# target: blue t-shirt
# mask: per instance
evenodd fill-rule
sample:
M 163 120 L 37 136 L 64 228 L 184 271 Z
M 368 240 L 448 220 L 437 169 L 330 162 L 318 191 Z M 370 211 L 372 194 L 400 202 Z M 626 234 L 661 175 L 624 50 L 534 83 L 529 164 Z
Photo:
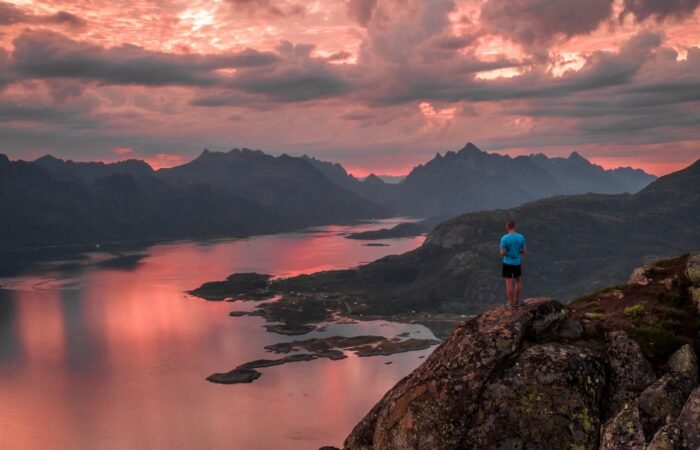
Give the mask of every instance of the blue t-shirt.
M 526 249 L 526 242 L 524 236 L 518 233 L 508 233 L 501 238 L 500 244 L 500 248 L 505 250 L 505 254 L 503 258 L 503 263 L 511 265 L 521 265 L 521 258 L 520 249 Z

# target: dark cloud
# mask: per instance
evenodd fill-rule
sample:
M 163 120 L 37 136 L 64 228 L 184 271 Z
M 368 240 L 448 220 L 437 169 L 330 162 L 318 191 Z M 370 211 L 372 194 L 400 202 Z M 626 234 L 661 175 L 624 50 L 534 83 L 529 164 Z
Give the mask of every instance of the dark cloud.
M 642 21 L 652 17 L 659 21 L 669 18 L 681 19 L 690 16 L 697 9 L 700 4 L 700 0 L 624 0 L 624 8 L 621 14 L 621 17 L 631 14 L 639 21 Z
M 552 98 L 532 99 L 524 105 L 512 109 L 511 113 L 515 115 L 539 117 L 561 117 L 579 119 L 579 130 L 589 133 L 620 133 L 670 127 L 688 128 L 697 123 L 700 112 L 697 107 L 700 97 L 700 81 L 696 75 L 700 70 L 700 49 L 689 52 L 687 61 L 678 61 L 669 57 L 657 57 L 647 61 L 643 72 L 636 78 L 647 78 L 656 74 L 663 74 L 662 80 L 642 81 L 633 79 L 623 85 Z
M 227 106 L 231 105 L 250 106 L 257 103 L 257 107 L 265 108 L 275 103 L 286 103 L 303 102 L 340 96 L 353 90 L 353 84 L 349 81 L 347 72 L 340 66 L 329 64 L 327 58 L 314 58 L 310 55 L 315 46 L 304 44 L 294 44 L 283 40 L 276 49 L 280 59 L 275 65 L 240 71 L 231 79 L 225 83 L 224 87 L 237 92 L 207 94 L 197 97 L 191 104 L 198 106 Z
M 32 121 L 41 120 L 39 121 L 53 120 L 61 118 L 61 113 L 38 106 L 28 106 L 11 103 L 6 103 L 4 104 L 0 104 L 0 122 L 19 121 L 27 120 Z
M 22 9 L 11 3 L 4 2 L 0 2 L 0 25 L 12 25 L 21 23 L 32 24 L 51 24 L 64 25 L 76 28 L 82 27 L 86 25 L 86 21 L 75 15 L 64 11 L 60 11 L 54 14 L 40 15 L 30 13 Z
M 489 31 L 512 39 L 530 48 L 549 45 L 557 38 L 586 34 L 596 29 L 600 23 L 611 17 L 613 0 L 559 0 L 555 1 L 547 0 L 489 0 L 481 6 L 481 20 L 483 24 Z
M 589 55 L 584 67 L 576 72 L 570 72 L 559 78 L 554 77 L 541 66 L 534 66 L 523 74 L 513 78 L 501 78 L 493 80 L 479 80 L 473 76 L 474 72 L 480 72 L 502 67 L 518 67 L 518 63 L 503 61 L 489 63 L 466 59 L 457 61 L 436 71 L 428 68 L 398 73 L 386 85 L 370 94 L 371 103 L 383 105 L 398 104 L 412 101 L 431 100 L 452 102 L 463 101 L 493 101 L 567 96 L 574 93 L 630 84 L 640 69 L 649 59 L 661 42 L 661 35 L 650 32 L 641 32 L 626 43 L 619 52 L 598 51 Z
M 473 44 L 476 40 L 478 36 L 474 35 L 455 36 L 453 35 L 443 35 L 433 39 L 431 44 L 437 49 L 442 50 L 453 51 L 460 50 Z
M 156 86 L 180 85 L 226 89 L 225 95 L 204 94 L 192 103 L 201 106 L 219 106 L 231 104 L 250 105 L 254 103 L 302 102 L 342 95 L 352 89 L 341 68 L 328 63 L 328 59 L 311 57 L 314 45 L 296 44 L 284 41 L 277 47 L 276 53 L 248 50 L 220 55 L 172 54 L 149 51 L 133 45 L 105 48 L 72 40 L 55 32 L 27 30 L 14 40 L 15 50 L 10 62 L 1 73 L 12 74 L 16 81 L 28 79 L 93 81 L 106 84 Z M 81 93 L 75 84 L 49 83 L 56 100 Z M 239 69 L 234 74 L 220 75 L 215 71 L 229 68 Z M 330 59 L 346 59 L 349 55 L 340 53 Z
M 301 102 L 339 96 L 351 90 L 352 86 L 347 80 L 342 68 L 329 64 L 324 60 L 311 57 L 314 45 L 300 44 L 294 45 L 287 41 L 283 41 L 277 49 L 282 61 L 271 67 L 242 71 L 227 85 L 245 93 L 261 95 L 265 101 L 276 102 Z
M 376 115 L 372 113 L 360 111 L 351 111 L 340 115 L 340 117 L 346 120 L 353 121 L 362 121 L 371 120 L 375 119 Z
M 325 58 L 328 61 L 343 61 L 348 59 L 352 57 L 352 53 L 345 51 L 341 51 L 332 54 Z
M 10 72 L 10 56 L 6 50 L 0 48 L 0 93 L 8 85 L 14 82 L 14 76 Z
M 209 86 L 217 84 L 221 79 L 213 71 L 225 68 L 245 68 L 269 65 L 278 59 L 274 54 L 247 49 L 240 52 L 221 55 L 173 54 L 149 51 L 133 45 L 124 45 L 112 48 L 104 48 L 72 40 L 54 32 L 29 30 L 24 32 L 14 40 L 14 50 L 12 69 L 20 76 L 26 78 L 73 78 L 96 81 L 111 84 L 130 84 L 154 86 L 167 85 L 184 85 Z
M 89 99 L 80 99 L 69 104 L 55 104 L 50 101 L 34 98 L 22 100 L 7 98 L 0 101 L 0 128 L 4 130 L 6 134 L 0 136 L 4 143 L 9 143 L 8 139 L 12 136 L 12 129 L 16 130 L 15 137 L 20 138 L 30 130 L 29 135 L 40 134 L 42 130 L 46 131 L 53 130 L 59 133 L 71 134 L 89 133 L 104 126 L 103 121 L 95 117 L 95 109 L 97 105 Z M 33 136 L 28 140 L 33 140 Z
M 348 16 L 362 26 L 365 27 L 367 26 L 377 5 L 377 0 L 347 0 Z
M 314 71 L 303 68 L 290 67 L 271 73 L 247 73 L 233 81 L 230 86 L 248 93 L 260 94 L 272 101 L 287 102 L 299 102 L 339 96 L 349 91 L 352 87 L 340 77 L 323 70 Z
M 578 127 L 579 130 L 587 134 L 618 136 L 627 133 L 635 133 L 643 132 L 654 129 L 669 128 L 697 128 L 700 124 L 700 114 L 677 108 L 665 108 L 660 110 L 658 114 L 640 114 L 628 116 L 616 116 L 612 120 L 610 117 L 602 118 L 599 116 L 587 121 L 583 121 Z
M 54 14 L 46 16 L 39 16 L 39 23 L 56 24 L 63 24 L 68 25 L 72 27 L 79 28 L 84 26 L 88 23 L 81 18 L 73 14 L 64 11 L 60 11 Z
M 644 107 L 683 103 L 700 101 L 700 80 L 687 80 L 641 85 L 621 91 L 621 95 L 628 95 L 621 100 L 629 106 L 638 107 Z

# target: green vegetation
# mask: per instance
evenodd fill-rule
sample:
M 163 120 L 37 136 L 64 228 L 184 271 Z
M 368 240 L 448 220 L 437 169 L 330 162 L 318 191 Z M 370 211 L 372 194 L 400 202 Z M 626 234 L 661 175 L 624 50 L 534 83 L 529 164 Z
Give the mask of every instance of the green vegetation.
M 678 335 L 672 330 L 667 329 L 662 326 L 645 325 L 635 326 L 630 326 L 625 329 L 629 336 L 636 340 L 646 355 L 670 354 L 672 349 L 676 349 L 685 344 L 693 344 L 692 340 L 689 337 Z
M 639 320 L 643 317 L 645 313 L 645 309 L 643 304 L 637 304 L 632 306 L 624 308 L 624 314 L 634 320 Z
M 606 314 L 602 313 L 586 313 L 585 317 L 592 319 L 599 320 L 603 320 L 607 317 Z
M 645 284 L 628 284 L 602 290 L 572 302 L 571 307 L 575 316 L 588 321 L 594 321 L 599 328 L 599 334 L 596 342 L 588 342 L 590 348 L 604 347 L 604 335 L 607 330 L 624 330 L 631 337 L 636 340 L 649 360 L 657 367 L 663 365 L 672 352 L 679 347 L 688 343 L 700 349 L 700 321 L 691 297 L 690 282 L 687 277 L 686 270 L 688 254 L 680 257 L 655 262 L 643 274 L 650 280 Z

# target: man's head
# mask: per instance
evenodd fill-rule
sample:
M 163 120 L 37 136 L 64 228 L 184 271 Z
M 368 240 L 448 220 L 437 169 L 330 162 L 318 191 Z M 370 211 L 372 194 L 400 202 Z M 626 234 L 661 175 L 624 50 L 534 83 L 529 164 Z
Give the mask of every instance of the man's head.
M 515 231 L 516 227 L 515 221 L 511 220 L 507 222 L 506 227 L 507 231 L 510 232 L 511 232 Z

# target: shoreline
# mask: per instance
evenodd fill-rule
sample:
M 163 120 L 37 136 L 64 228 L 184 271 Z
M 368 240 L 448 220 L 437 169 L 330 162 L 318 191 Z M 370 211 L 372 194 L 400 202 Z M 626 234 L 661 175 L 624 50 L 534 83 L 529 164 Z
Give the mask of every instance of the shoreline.
M 80 253 L 97 249 L 106 251 L 111 247 L 129 246 L 144 247 L 161 244 L 197 243 L 206 242 L 220 242 L 291 233 L 313 233 L 315 227 L 343 226 L 353 226 L 376 223 L 389 220 L 419 220 L 421 219 L 402 216 L 382 217 L 362 219 L 339 223 L 333 222 L 326 223 L 310 224 L 299 228 L 295 227 L 268 232 L 218 235 L 215 234 L 207 237 L 198 237 L 146 238 L 98 241 L 90 243 L 74 243 L 19 246 L 8 247 L 0 244 L 0 255 L 19 254 L 28 254 L 34 252 L 71 252 Z M 402 224 L 411 222 L 398 222 Z

